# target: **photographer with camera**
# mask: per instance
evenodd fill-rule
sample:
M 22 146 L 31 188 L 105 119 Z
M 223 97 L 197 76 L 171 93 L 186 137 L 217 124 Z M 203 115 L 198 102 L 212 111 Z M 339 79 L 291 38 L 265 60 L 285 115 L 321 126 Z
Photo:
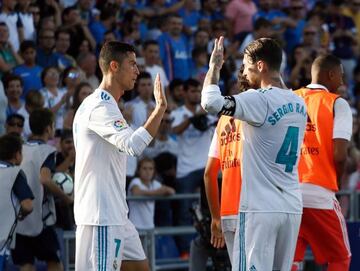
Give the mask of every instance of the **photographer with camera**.
M 172 129 L 177 136 L 178 146 L 178 158 L 175 189 L 177 193 L 193 193 L 200 186 L 203 181 L 204 170 L 207 158 L 207 154 L 213 133 L 212 123 L 216 122 L 215 118 L 207 114 L 201 109 L 200 102 L 201 85 L 196 79 L 188 79 L 184 84 L 184 105 L 178 108 L 172 112 L 171 117 L 173 118 Z M 192 225 L 192 220 L 189 210 L 192 200 L 183 200 L 178 202 L 179 206 L 175 210 L 174 216 L 176 225 Z M 180 253 L 184 258 L 188 255 L 189 249 L 189 245 L 191 237 L 187 236 L 181 236 L 177 239 Z

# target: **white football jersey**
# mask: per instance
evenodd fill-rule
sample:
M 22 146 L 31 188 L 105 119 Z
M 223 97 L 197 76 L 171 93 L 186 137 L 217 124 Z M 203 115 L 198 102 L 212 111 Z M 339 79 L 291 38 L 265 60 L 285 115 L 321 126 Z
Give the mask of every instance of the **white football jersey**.
M 305 102 L 291 91 L 274 87 L 267 89 L 250 90 L 234 96 L 221 97 L 222 107 L 218 106 L 220 92 L 217 86 L 211 85 L 203 90 L 203 94 L 207 95 L 202 103 L 207 110 L 220 112 L 222 114 L 231 115 L 244 121 L 243 126 L 243 149 L 241 165 L 242 169 L 242 184 L 240 206 L 240 212 L 281 212 L 302 214 L 302 202 L 298 176 L 299 151 L 303 140 L 307 116 Z M 208 102 L 212 107 L 207 107 Z
M 105 90 L 97 89 L 94 93 L 87 97 L 80 106 L 75 116 L 73 125 L 74 137 L 74 141 L 76 152 L 74 200 L 74 206 L 75 220 L 77 225 L 124 225 L 127 220 L 128 207 L 126 201 L 126 192 L 125 188 L 126 180 L 126 155 L 140 155 L 142 152 L 151 141 L 152 137 L 143 126 L 134 131 L 129 126 L 123 117 L 113 96 Z

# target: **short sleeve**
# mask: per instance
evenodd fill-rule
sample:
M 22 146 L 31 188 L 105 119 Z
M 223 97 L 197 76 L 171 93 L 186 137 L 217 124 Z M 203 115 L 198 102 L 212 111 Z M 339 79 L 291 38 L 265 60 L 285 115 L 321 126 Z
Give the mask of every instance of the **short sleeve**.
M 53 174 L 56 170 L 56 151 L 54 151 L 54 152 L 48 155 L 48 156 L 42 165 L 41 168 L 48 168 Z
M 26 176 L 24 172 L 21 170 L 20 170 L 17 176 L 13 186 L 13 192 L 17 198 L 20 202 L 26 199 L 34 199 L 34 196 L 27 182 Z

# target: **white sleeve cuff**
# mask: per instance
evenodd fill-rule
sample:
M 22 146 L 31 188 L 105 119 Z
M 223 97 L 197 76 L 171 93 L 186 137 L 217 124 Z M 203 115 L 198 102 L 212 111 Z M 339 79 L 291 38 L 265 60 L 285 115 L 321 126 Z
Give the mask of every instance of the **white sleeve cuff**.
M 135 134 L 140 137 L 147 146 L 148 146 L 153 139 L 153 138 L 146 129 L 142 126 L 139 127 L 139 128 L 134 131 L 134 135 Z

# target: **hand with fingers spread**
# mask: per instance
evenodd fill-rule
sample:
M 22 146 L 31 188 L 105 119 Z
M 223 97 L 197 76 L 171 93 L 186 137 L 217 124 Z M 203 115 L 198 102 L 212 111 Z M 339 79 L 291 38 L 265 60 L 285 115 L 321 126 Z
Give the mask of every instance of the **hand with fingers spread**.
M 209 67 L 211 68 L 215 68 L 219 70 L 221 69 L 224 62 L 224 38 L 222 35 L 219 39 L 215 39 L 214 46 L 209 63 Z
M 157 74 L 154 84 L 154 95 L 156 103 L 156 107 L 160 109 L 161 108 L 165 110 L 166 110 L 167 106 L 167 102 L 164 90 L 163 90 L 159 74 Z
M 221 223 L 220 219 L 212 219 L 211 226 L 211 244 L 216 248 L 220 248 L 224 247 L 225 242 L 221 227 Z

